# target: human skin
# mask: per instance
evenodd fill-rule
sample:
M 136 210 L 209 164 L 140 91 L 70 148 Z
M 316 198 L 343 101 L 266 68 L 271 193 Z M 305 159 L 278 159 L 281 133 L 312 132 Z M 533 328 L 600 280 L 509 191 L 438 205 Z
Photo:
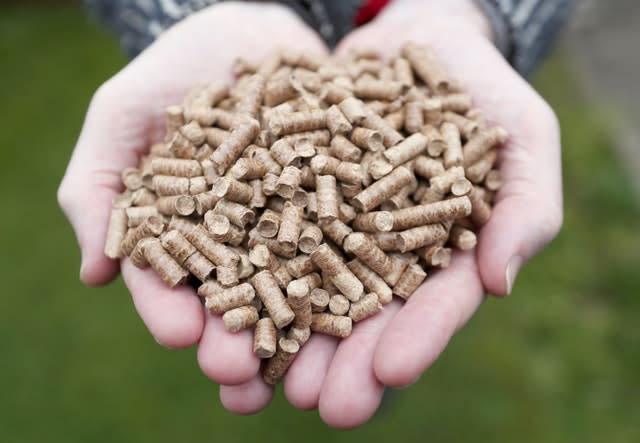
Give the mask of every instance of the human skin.
M 335 338 L 314 334 L 293 363 L 285 379 L 285 394 L 293 405 L 302 409 L 318 409 L 325 423 L 338 428 L 351 428 L 363 424 L 377 411 L 385 386 L 401 387 L 413 384 L 443 351 L 451 337 L 470 319 L 488 292 L 502 297 L 511 291 L 518 269 L 557 234 L 562 222 L 562 206 L 559 129 L 554 113 L 539 95 L 508 64 L 492 44 L 488 22 L 469 0 L 395 0 L 374 21 L 350 33 L 335 51 L 344 57 L 354 47 L 373 47 L 388 57 L 407 41 L 429 44 L 453 78 L 458 79 L 485 113 L 489 124 L 499 124 L 511 134 L 498 159 L 505 183 L 497 195 L 492 217 L 480 232 L 477 251 L 455 253 L 450 268 L 432 274 L 404 306 L 395 299 L 382 313 L 355 325 L 352 336 L 339 342 Z M 151 143 L 162 138 L 164 106 L 177 102 L 197 82 L 215 79 L 228 80 L 232 60 L 239 55 L 258 60 L 271 50 L 282 46 L 326 51 L 319 39 L 288 10 L 276 5 L 244 5 L 232 3 L 210 7 L 175 26 L 95 94 L 70 164 L 59 190 L 59 201 L 75 228 L 82 251 L 81 279 L 90 286 L 110 281 L 118 272 L 118 263 L 108 260 L 102 253 L 111 199 L 119 189 L 119 170 L 134 165 Z M 220 384 L 220 399 L 227 409 L 240 414 L 257 412 L 268 404 L 274 391 L 259 378 L 259 360 L 251 354 L 251 332 L 232 334 L 225 331 L 220 318 L 205 313 L 190 288 L 167 289 L 151 270 L 139 271 L 125 258 L 120 268 L 139 314 L 157 341 L 175 349 L 199 343 L 198 359 L 203 372 Z M 240 17 L 250 26 L 229 26 Z
M 135 166 L 153 143 L 163 139 L 165 128 L 164 112 L 167 106 L 181 102 L 184 96 L 196 85 L 213 81 L 232 82 L 231 65 L 237 56 L 258 62 L 277 49 L 284 47 L 326 54 L 327 49 L 316 33 L 305 25 L 294 12 L 285 6 L 268 3 L 225 2 L 205 9 L 180 22 L 164 33 L 146 50 L 97 90 L 90 104 L 81 133 L 64 177 L 58 191 L 58 201 L 74 228 L 80 246 L 82 259 L 80 277 L 87 285 L 98 286 L 108 283 L 121 271 L 138 313 L 157 342 L 169 348 L 182 348 L 199 344 L 198 359 L 203 371 L 217 383 L 234 384 L 246 382 L 257 374 L 260 362 L 251 352 L 251 335 L 249 331 L 233 334 L 226 331 L 219 316 L 207 314 L 192 288 L 185 287 L 168 288 L 152 270 L 136 269 L 127 258 L 121 262 L 108 259 L 103 252 L 112 198 L 121 191 L 120 172 L 125 167 Z

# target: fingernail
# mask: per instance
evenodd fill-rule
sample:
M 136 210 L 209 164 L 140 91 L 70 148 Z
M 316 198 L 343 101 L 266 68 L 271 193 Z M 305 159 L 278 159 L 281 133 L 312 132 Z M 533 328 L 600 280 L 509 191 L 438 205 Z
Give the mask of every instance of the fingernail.
M 505 275 L 507 288 L 506 294 L 508 295 L 511 294 L 518 272 L 522 264 L 523 259 L 519 256 L 514 256 L 509 262 L 507 266 Z
M 84 274 L 85 266 L 85 261 L 81 256 L 81 261 L 79 273 L 79 274 L 81 281 Z

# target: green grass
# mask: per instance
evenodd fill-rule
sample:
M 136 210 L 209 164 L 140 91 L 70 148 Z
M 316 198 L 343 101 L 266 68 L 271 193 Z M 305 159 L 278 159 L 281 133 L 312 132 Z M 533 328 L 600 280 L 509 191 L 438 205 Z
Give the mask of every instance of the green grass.
M 349 432 L 332 431 L 322 424 L 316 412 L 300 412 L 288 405 L 280 392 L 268 410 L 253 417 L 237 417 L 224 411 L 217 400 L 217 387 L 198 372 L 194 350 L 171 352 L 157 346 L 138 318 L 121 281 L 100 289 L 84 288 L 77 279 L 79 258 L 73 233 L 56 205 L 55 192 L 78 134 L 91 93 L 125 63 L 114 40 L 75 9 L 19 9 L 3 7 L 0 14 L 0 147 L 1 256 L 0 263 L 0 442 L 223 441 L 286 441 L 297 437 L 309 441 L 375 441 L 502 442 L 640 442 L 640 328 L 636 327 L 640 304 L 640 238 L 636 231 L 640 210 L 612 150 L 613 140 L 597 104 L 586 102 L 566 64 L 558 57 L 548 62 L 534 83 L 558 112 L 563 128 L 566 206 L 566 223 L 558 239 L 522 271 L 513 296 L 504 301 L 490 300 L 452 343 L 445 354 L 414 387 L 394 394 L 379 415 L 363 428 Z

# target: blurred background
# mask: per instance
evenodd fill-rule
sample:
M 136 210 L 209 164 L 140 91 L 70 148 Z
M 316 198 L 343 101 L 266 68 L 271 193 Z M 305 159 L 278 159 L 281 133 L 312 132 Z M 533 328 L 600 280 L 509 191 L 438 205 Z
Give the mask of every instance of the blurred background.
M 280 391 L 267 411 L 247 418 L 230 415 L 219 405 L 217 387 L 198 371 L 194 349 L 176 352 L 158 347 L 139 320 L 120 279 L 106 288 L 89 289 L 78 281 L 79 256 L 73 234 L 54 198 L 93 91 L 126 63 L 114 38 L 87 16 L 78 1 L 3 1 L 0 7 L 0 193 L 1 210 L 0 303 L 0 442 L 224 441 L 347 441 L 528 442 L 640 442 L 640 236 L 637 229 L 640 216 L 640 101 L 638 44 L 640 40 L 640 4 L 635 0 L 583 1 L 555 51 L 533 79 L 534 85 L 558 113 L 563 129 L 566 222 L 557 240 L 522 271 L 511 298 L 489 301 L 455 338 L 439 361 L 411 388 L 395 392 L 374 420 L 356 431 L 340 432 L 326 428 L 315 412 L 300 412 L 289 406 Z

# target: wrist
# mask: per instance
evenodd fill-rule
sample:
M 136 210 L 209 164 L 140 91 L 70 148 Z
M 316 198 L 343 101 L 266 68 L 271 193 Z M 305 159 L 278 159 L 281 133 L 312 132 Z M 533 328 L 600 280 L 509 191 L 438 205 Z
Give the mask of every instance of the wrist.
M 225 21 L 230 19 L 237 20 L 237 24 L 255 17 L 260 17 L 263 21 L 268 22 L 276 20 L 299 20 L 297 14 L 287 5 L 274 2 L 266 2 L 256 1 L 252 2 L 233 0 L 222 1 L 209 5 L 194 13 L 192 16 L 198 16 L 213 17 L 217 20 Z
M 446 1 L 438 0 L 393 0 L 380 16 L 390 20 L 405 20 L 409 19 L 420 22 L 431 29 L 434 33 L 455 31 L 483 37 L 494 43 L 493 31 L 490 20 L 474 0 L 450 0 Z

